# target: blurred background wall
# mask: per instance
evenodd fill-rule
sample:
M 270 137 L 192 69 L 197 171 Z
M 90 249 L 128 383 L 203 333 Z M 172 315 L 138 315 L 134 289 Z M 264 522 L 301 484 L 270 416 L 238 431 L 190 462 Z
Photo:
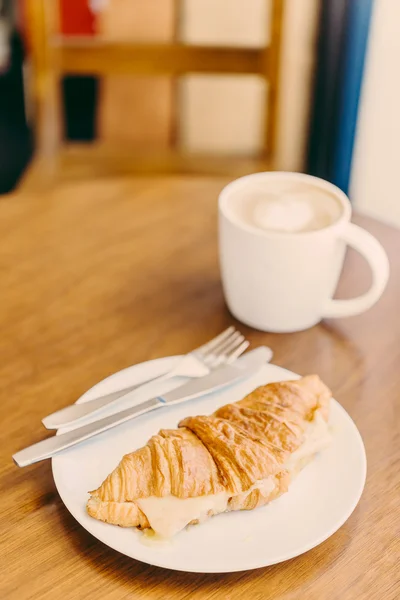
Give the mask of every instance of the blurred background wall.
M 400 3 L 388 0 L 286 0 L 283 25 L 276 165 L 278 169 L 310 172 L 334 182 L 348 193 L 357 208 L 400 226 L 400 207 L 395 180 L 399 154 L 397 142 L 400 136 L 400 80 L 396 73 L 400 55 Z M 113 75 L 99 79 L 95 77 L 66 77 L 63 82 L 67 136 L 73 140 L 101 140 L 152 148 L 167 148 L 173 141 L 187 151 L 253 155 L 262 145 L 265 102 L 268 86 L 256 76 L 217 76 L 191 75 L 180 78 Z M 190 44 L 261 47 L 268 43 L 271 0 L 100 0 L 59 0 L 61 29 L 64 35 L 104 36 L 112 39 L 166 42 L 176 40 Z M 0 194 L 12 190 L 32 153 L 32 141 L 30 132 L 29 57 L 25 36 L 26 25 L 25 0 L 0 0 Z
M 262 146 L 264 133 L 266 84 L 256 76 L 213 76 L 191 75 L 177 79 L 166 77 L 135 77 L 116 75 L 102 78 L 67 76 L 63 82 L 67 137 L 72 140 L 98 139 L 118 144 L 133 143 L 140 147 L 163 148 L 176 141 L 182 149 L 192 152 L 228 153 L 232 155 L 255 154 Z M 61 32 L 66 35 L 102 36 L 116 40 L 130 39 L 141 42 L 168 42 L 174 39 L 190 44 L 261 47 L 269 43 L 271 0 L 102 0 L 59 0 Z M 306 162 L 308 131 L 320 4 L 320 0 L 290 0 L 285 7 L 282 37 L 281 86 L 276 165 L 280 169 L 303 170 Z M 25 0 L 17 0 L 14 6 L 18 8 L 18 32 L 24 40 L 26 12 Z M 27 93 L 27 113 L 32 114 Z M 29 89 L 29 69 L 26 82 Z
M 351 177 L 350 193 L 356 207 L 360 210 L 390 223 L 400 226 L 400 194 L 397 179 L 400 167 L 400 152 L 399 148 L 400 130 L 400 3 L 389 0 L 375 0 L 367 53 L 365 73 L 362 90 Z
M 261 149 L 264 133 L 266 83 L 256 76 L 213 76 L 191 75 L 177 79 L 166 77 L 135 77 L 116 75 L 101 78 L 68 76 L 63 81 L 65 133 L 70 140 L 98 140 L 122 144 L 134 143 L 139 147 L 164 148 L 176 141 L 182 149 L 192 152 L 227 153 L 231 155 L 254 155 Z M 141 42 L 168 42 L 174 40 L 200 45 L 262 47 L 269 43 L 271 0 L 101 0 L 59 0 L 61 34 L 68 36 L 101 36 L 117 40 L 128 39 Z M 313 76 L 316 59 L 316 46 L 320 0 L 290 0 L 285 7 L 282 37 L 281 85 L 276 168 L 291 170 L 303 170 L 305 166 Z M 13 5 L 18 14 L 16 32 L 26 43 L 26 0 L 18 0 Z M 26 114 L 31 115 L 29 87 L 29 59 L 25 68 Z

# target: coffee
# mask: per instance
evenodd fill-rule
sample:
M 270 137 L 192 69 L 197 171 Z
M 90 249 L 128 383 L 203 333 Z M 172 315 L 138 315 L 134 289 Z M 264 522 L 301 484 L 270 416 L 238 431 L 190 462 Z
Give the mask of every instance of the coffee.
M 251 327 L 265 331 L 281 333 L 299 331 L 313 326 L 325 318 L 352 316 L 362 313 L 374 304 L 383 292 L 389 275 L 389 266 L 386 254 L 379 242 L 367 232 L 351 223 L 351 205 L 344 192 L 330 183 L 309 175 L 284 172 L 265 172 L 246 176 L 230 183 L 221 192 L 219 198 L 219 257 L 224 295 L 229 309 L 235 318 Z M 372 269 L 373 283 L 369 291 L 356 298 L 337 300 L 333 298 L 345 256 L 346 245 L 351 246 L 365 257 Z
M 325 228 L 337 221 L 341 217 L 342 207 L 332 194 L 308 183 L 281 181 L 271 181 L 266 185 L 254 185 L 243 188 L 240 192 L 231 196 L 229 203 L 229 208 L 238 220 L 246 224 L 261 230 L 291 233 L 314 231 Z

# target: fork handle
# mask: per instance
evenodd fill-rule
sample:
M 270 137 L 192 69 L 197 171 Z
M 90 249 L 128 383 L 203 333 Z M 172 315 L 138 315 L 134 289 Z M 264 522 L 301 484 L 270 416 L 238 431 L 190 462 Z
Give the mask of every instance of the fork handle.
M 169 372 L 156 376 L 118 391 L 107 394 L 80 404 L 76 404 L 70 405 L 47 416 L 42 419 L 43 425 L 48 429 L 56 429 L 77 423 L 89 415 L 94 415 L 103 408 L 111 405 L 118 400 L 147 384 L 168 379 L 172 376 Z

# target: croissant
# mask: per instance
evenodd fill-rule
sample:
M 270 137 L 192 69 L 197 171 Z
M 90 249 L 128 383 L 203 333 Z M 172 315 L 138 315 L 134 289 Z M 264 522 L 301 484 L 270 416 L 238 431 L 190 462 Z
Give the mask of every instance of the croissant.
M 161 431 L 150 439 L 144 447 L 124 456 L 116 468 L 97 489 L 91 492 L 87 505 L 88 514 L 99 520 L 125 527 L 150 528 L 161 537 L 171 537 L 188 525 L 198 523 L 211 516 L 227 511 L 250 510 L 264 505 L 285 493 L 294 477 L 317 453 L 329 444 L 330 438 L 328 426 L 330 391 L 315 374 L 298 380 L 273 383 L 257 388 L 241 401 L 223 406 L 210 416 L 189 417 L 180 422 L 178 429 Z

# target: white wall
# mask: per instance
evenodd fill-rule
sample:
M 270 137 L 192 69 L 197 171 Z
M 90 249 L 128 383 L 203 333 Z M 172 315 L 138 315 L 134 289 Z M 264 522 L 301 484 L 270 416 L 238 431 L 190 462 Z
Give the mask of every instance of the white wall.
M 394 225 L 400 226 L 400 187 L 399 183 L 400 165 L 400 2 L 391 0 L 375 0 L 366 63 L 353 159 L 350 194 L 356 209 L 381 219 Z

